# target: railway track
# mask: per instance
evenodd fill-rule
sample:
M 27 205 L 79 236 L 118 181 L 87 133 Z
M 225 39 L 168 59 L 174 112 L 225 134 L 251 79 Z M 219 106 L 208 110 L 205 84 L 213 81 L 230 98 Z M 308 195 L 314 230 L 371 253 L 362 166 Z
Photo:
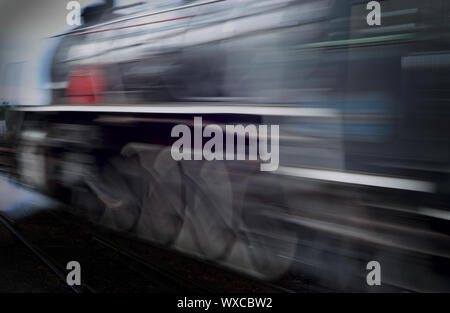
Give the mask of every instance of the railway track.
M 190 289 L 208 293 L 240 292 L 285 293 L 291 293 L 305 291 L 311 291 L 310 286 L 295 290 L 255 278 L 242 273 L 237 273 L 216 263 L 191 255 L 152 243 L 147 240 L 139 238 L 131 233 L 113 231 L 103 226 L 97 224 L 93 225 L 89 222 L 74 215 L 68 209 L 52 212 L 57 215 L 62 214 L 67 217 L 61 219 L 67 222 L 74 223 L 80 228 L 87 230 L 95 241 L 116 251 L 124 257 L 130 260 L 159 271 L 167 273 L 176 280 L 192 285 Z
M 121 292 L 131 291 L 136 292 L 184 292 L 188 291 L 192 293 L 209 292 L 212 290 L 183 278 L 142 259 L 135 255 L 120 248 L 100 237 L 91 235 L 81 231 L 77 238 L 73 237 L 74 233 L 69 231 L 66 243 L 61 243 L 58 237 L 50 239 L 55 233 L 55 229 L 50 229 L 45 237 L 30 239 L 35 237 L 19 223 L 0 216 L 0 222 L 16 239 L 28 249 L 52 272 L 65 284 L 68 271 L 65 270 L 67 263 L 72 260 L 78 261 L 82 268 L 82 286 L 68 286 L 74 293 Z
M 258 279 L 244 274 L 240 274 L 242 278 L 252 284 L 261 286 L 264 291 L 268 291 L 280 293 L 295 293 L 295 291 L 274 283 L 269 282 Z M 195 262 L 200 264 L 207 268 L 213 269 L 216 271 L 220 271 L 227 274 L 236 276 L 236 274 L 230 272 L 230 270 L 212 262 L 194 257 L 190 257 L 195 260 Z M 143 243 L 150 245 L 153 250 L 158 250 L 163 253 L 168 253 L 176 255 L 180 257 L 186 257 L 182 253 L 175 251 L 169 251 L 169 249 L 163 247 L 152 245 L 146 242 Z M 118 240 L 130 240 L 129 236 L 120 233 L 115 236 L 120 238 Z M 94 239 L 103 241 L 105 245 L 108 244 L 108 241 L 105 242 L 102 238 L 94 235 Z M 121 249 L 121 253 L 129 254 L 130 253 Z M 143 259 L 138 257 L 138 262 Z M 130 257 L 134 258 L 133 254 L 130 255 Z M 181 280 L 185 277 L 180 276 Z M 212 291 L 208 289 L 208 293 Z M 134 240 L 140 240 L 139 238 Z M 159 268 L 161 265 L 158 265 Z
M 71 292 L 80 293 L 122 292 L 169 293 L 195 293 L 254 292 L 271 293 L 290 292 L 290 290 L 248 277 L 243 277 L 234 273 L 205 262 L 188 257 L 176 252 L 142 243 L 108 231 L 92 227 L 76 217 L 62 210 L 48 210 L 20 220 L 13 220 L 4 215 L 0 215 L 0 224 L 5 228 L 51 272 L 65 285 L 68 272 L 65 267 L 69 261 L 78 261 L 81 266 L 81 286 L 67 286 Z
M 27 248 L 43 263 L 60 279 L 65 282 L 66 280 L 66 276 L 62 266 L 54 261 L 51 257 L 30 241 L 23 236 L 14 226 L 12 221 L 5 217 L 0 215 L 0 223 L 16 238 Z M 84 291 L 93 291 L 89 286 L 85 285 L 83 287 L 79 287 L 75 285 L 68 286 L 72 291 L 76 293 L 80 293 Z

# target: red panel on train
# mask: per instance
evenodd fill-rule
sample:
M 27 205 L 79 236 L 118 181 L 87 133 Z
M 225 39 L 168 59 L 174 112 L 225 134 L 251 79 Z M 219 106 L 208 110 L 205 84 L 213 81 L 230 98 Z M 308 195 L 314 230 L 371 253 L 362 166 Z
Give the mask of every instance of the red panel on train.
M 83 66 L 77 68 L 70 73 L 68 80 L 68 86 L 66 94 L 69 98 L 70 103 L 77 104 L 97 104 L 102 102 L 106 84 L 102 68 L 97 66 L 93 67 L 87 67 Z

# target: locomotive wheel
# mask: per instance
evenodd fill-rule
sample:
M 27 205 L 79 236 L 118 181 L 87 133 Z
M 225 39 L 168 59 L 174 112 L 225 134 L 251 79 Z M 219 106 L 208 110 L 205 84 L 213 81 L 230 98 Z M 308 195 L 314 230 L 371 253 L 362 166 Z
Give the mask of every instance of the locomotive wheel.
M 142 197 L 142 210 L 136 230 L 138 236 L 149 239 L 162 245 L 169 245 L 175 240 L 179 233 L 183 222 L 185 207 L 184 191 L 179 163 L 173 160 L 170 153 L 170 148 L 151 147 L 138 152 L 141 165 L 143 169 L 144 181 L 145 188 Z
M 94 223 L 99 223 L 101 220 L 105 212 L 105 206 L 91 189 L 88 184 L 87 186 L 75 186 L 71 188 L 71 197 L 70 204 L 76 214 L 82 215 L 86 217 L 90 221 Z
M 103 225 L 119 231 L 130 231 L 136 226 L 140 213 L 140 204 L 134 190 L 131 188 L 131 181 L 137 177 L 131 175 L 133 166 L 135 167 L 131 159 L 117 158 L 105 167 L 102 174 L 102 183 L 90 184 L 91 189 L 92 189 L 105 208 L 102 216 L 100 222 Z
M 233 211 L 233 197 L 230 180 L 227 169 L 224 163 L 219 161 L 201 163 L 197 162 L 185 162 L 183 165 L 183 171 L 186 177 L 186 184 L 188 185 L 186 222 L 191 225 L 194 240 L 200 254 L 207 259 L 214 260 L 222 258 L 226 256 L 233 244 L 235 236 L 231 226 Z
M 231 266 L 236 265 L 239 269 L 263 279 L 274 279 L 279 277 L 285 273 L 289 268 L 297 248 L 297 237 L 296 232 L 277 220 L 276 216 L 279 211 L 279 206 L 271 201 L 271 199 L 277 199 L 283 194 L 279 184 L 275 181 L 267 181 L 263 186 L 260 179 L 256 176 L 249 179 L 245 196 L 240 216 L 240 233 L 236 248 L 240 249 L 229 261 Z M 264 188 L 264 186 L 275 186 L 270 189 Z
M 244 241 L 252 264 L 255 270 L 261 278 L 268 279 L 274 279 L 284 274 L 289 268 L 291 264 L 291 259 L 295 253 L 297 240 L 295 235 L 281 224 L 275 221 L 270 216 L 255 215 L 247 217 L 246 226 L 247 228 L 246 237 Z

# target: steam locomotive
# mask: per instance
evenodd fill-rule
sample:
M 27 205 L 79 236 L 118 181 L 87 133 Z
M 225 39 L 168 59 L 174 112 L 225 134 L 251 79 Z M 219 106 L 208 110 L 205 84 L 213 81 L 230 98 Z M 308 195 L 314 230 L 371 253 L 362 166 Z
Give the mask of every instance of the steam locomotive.
M 411 290 L 449 290 L 450 282 L 435 270 L 450 257 L 447 225 L 449 180 L 449 110 L 446 84 L 449 78 L 449 4 L 445 1 L 382 1 L 382 26 L 369 26 L 366 22 L 366 1 L 300 0 L 173 0 L 121 6 L 110 1 L 84 9 L 82 26 L 58 36 L 50 70 L 52 99 L 49 105 L 17 108 L 25 116 L 21 132 L 20 177 L 25 183 L 45 191 L 70 204 L 76 212 L 88 216 L 93 222 L 266 279 L 279 278 L 288 271 L 299 269 L 340 288 L 369 289 L 362 278 L 366 262 L 375 259 L 385 266 L 386 285 Z M 182 123 L 189 126 L 195 115 L 217 124 L 263 124 L 280 125 L 280 168 L 272 173 L 260 172 L 257 160 L 175 161 L 170 154 L 172 126 Z

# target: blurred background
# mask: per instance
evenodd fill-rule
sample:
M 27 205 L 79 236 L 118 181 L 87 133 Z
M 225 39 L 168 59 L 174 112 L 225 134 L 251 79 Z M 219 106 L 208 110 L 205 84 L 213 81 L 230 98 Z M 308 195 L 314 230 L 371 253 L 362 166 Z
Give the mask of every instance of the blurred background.
M 147 1 L 81 1 L 81 26 L 67 26 L 67 1 L 4 1 L 0 2 L 0 121 L 2 177 L 64 202 L 76 214 L 111 229 L 266 280 L 279 280 L 306 275 L 318 283 L 336 291 L 374 291 L 366 282 L 366 263 L 375 260 L 382 265 L 381 291 L 450 291 L 450 214 L 449 85 L 450 65 L 450 4 L 446 1 L 381 0 L 381 26 L 368 26 L 366 0 L 236 0 L 214 1 L 183 0 Z M 174 161 L 170 155 L 172 126 L 182 123 L 192 127 L 193 116 L 203 116 L 204 124 L 280 124 L 280 166 L 275 172 L 259 172 L 259 161 Z M 3 192 L 1 202 L 6 202 L 10 195 Z

